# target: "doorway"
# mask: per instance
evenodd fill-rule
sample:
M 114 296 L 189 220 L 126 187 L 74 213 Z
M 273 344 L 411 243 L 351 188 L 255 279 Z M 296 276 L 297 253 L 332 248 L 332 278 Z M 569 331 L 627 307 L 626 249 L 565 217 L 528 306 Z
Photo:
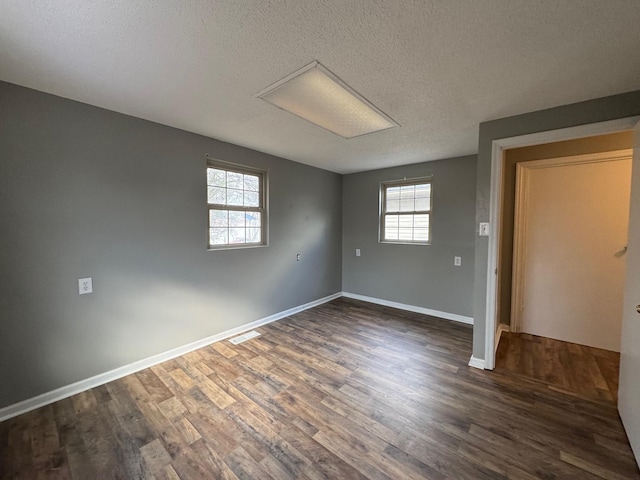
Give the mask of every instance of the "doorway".
M 510 330 L 620 353 L 620 342 L 630 193 L 632 150 L 619 151 L 522 162 L 517 164 L 516 205 L 514 223 L 514 252 Z M 613 140 L 623 144 L 633 139 L 618 133 Z
M 503 219 L 500 258 L 501 271 L 499 311 L 504 326 L 496 357 L 496 368 L 546 383 L 552 388 L 593 400 L 616 404 L 619 367 L 619 350 L 625 258 L 623 248 L 626 243 L 632 150 L 608 151 L 633 146 L 633 133 L 628 131 L 613 134 L 509 150 L 505 152 L 505 187 L 509 188 L 503 198 L 503 210 L 511 216 Z
M 513 226 L 515 199 L 515 186 L 516 166 L 518 162 L 538 159 L 577 155 L 602 151 L 618 150 L 628 148 L 633 135 L 627 132 L 638 122 L 636 117 L 611 121 L 502 139 L 493 141 L 489 211 L 490 220 L 486 302 L 485 359 L 481 368 L 492 370 L 495 366 L 495 355 L 502 331 L 509 331 L 511 300 L 513 253 Z M 598 141 L 598 137 L 608 136 L 611 134 L 623 134 L 627 136 L 626 144 L 621 144 L 617 142 L 604 146 L 600 150 L 593 148 Z
M 486 270 L 486 291 L 484 307 L 484 359 L 471 358 L 470 365 L 491 370 L 495 368 L 497 340 L 496 333 L 500 332 L 498 318 L 498 282 L 500 278 L 498 267 L 500 240 L 500 222 L 503 217 L 502 202 L 505 193 L 502 180 L 504 168 L 504 154 L 507 149 L 587 137 L 629 130 L 634 130 L 633 164 L 640 167 L 640 117 L 636 116 L 607 121 L 492 140 L 490 189 L 488 201 L 489 226 L 488 255 Z M 636 269 L 627 267 L 627 277 L 625 285 L 625 293 L 618 404 L 619 412 L 638 461 L 640 464 L 640 412 L 637 408 L 637 399 L 640 394 L 640 383 L 637 373 L 640 369 L 640 357 L 637 352 L 640 341 L 640 324 L 636 310 L 640 313 L 637 294 L 640 289 L 640 275 Z M 640 252 L 640 198 L 640 168 L 632 168 L 632 193 L 629 230 L 629 244 L 628 259 L 629 265 L 638 265 Z

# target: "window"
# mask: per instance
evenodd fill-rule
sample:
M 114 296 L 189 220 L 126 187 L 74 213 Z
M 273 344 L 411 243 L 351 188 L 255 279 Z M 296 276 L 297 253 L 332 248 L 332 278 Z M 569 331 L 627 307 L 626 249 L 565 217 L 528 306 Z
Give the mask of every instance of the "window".
M 380 242 L 397 243 L 430 244 L 431 186 L 431 177 L 406 180 L 386 182 L 381 184 L 380 199 Z
M 209 221 L 208 247 L 211 249 L 266 245 L 267 241 L 267 230 L 266 189 L 266 172 L 217 160 L 209 160 L 207 170 L 207 197 Z

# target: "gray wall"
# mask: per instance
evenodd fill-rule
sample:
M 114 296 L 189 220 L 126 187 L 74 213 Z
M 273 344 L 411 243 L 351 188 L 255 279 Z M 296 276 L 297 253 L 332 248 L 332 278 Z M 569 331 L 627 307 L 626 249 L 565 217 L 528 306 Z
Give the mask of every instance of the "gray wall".
M 481 360 L 485 358 L 484 344 L 485 340 L 488 249 L 488 237 L 477 236 L 478 222 L 489 222 L 489 208 L 492 144 L 493 140 L 594 123 L 640 115 L 640 91 L 622 94 L 578 103 L 482 123 L 480 123 L 477 179 L 475 268 L 474 279 L 474 328 L 473 355 Z
M 342 176 L 186 132 L 5 83 L 0 83 L 0 286 L 0 403 L 1 407 L 340 291 L 341 287 L 341 240 Z M 207 218 L 205 183 L 206 155 L 269 170 L 270 192 L 270 247 L 206 252 Z M 78 296 L 77 278 L 93 276 L 94 294 Z M 296 262 L 296 253 L 302 253 L 302 261 Z
M 343 291 L 471 317 L 473 313 L 474 224 L 475 208 L 476 156 L 470 156 L 345 175 L 343 183 Z M 427 246 L 378 243 L 379 192 L 380 182 L 384 181 L 431 175 L 433 192 L 431 228 L 432 232 L 432 244 Z M 462 256 L 462 266 L 456 268 L 453 264 L 454 256 Z M 355 257 L 355 248 L 360 248 L 362 257 Z

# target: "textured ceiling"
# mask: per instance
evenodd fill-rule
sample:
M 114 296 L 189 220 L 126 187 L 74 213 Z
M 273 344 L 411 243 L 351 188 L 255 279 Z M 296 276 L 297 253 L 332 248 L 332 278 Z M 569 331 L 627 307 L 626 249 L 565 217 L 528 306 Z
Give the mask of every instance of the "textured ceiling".
M 338 172 L 344 173 L 476 153 L 479 122 L 608 95 L 640 89 L 640 2 L 636 0 L 293 0 L 215 1 L 209 0 L 0 0 L 0 79 L 201 134 Z M 400 124 L 400 128 L 346 140 L 254 98 L 255 93 L 313 60 L 317 59 Z

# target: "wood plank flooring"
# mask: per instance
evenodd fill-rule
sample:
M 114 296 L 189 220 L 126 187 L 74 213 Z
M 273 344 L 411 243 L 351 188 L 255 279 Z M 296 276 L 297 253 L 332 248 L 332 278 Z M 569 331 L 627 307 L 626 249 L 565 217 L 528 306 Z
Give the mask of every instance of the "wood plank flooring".
M 617 404 L 620 353 L 523 333 L 503 332 L 496 355 L 496 370 L 527 377 L 547 383 L 549 388 L 592 400 Z
M 605 404 L 551 390 L 540 382 L 505 372 L 484 372 L 467 366 L 471 351 L 472 327 L 343 298 L 260 328 L 261 336 L 236 346 L 223 341 L 7 421 L 0 423 L 0 479 L 55 479 L 385 479 L 640 479 L 640 475 L 614 405 Z

